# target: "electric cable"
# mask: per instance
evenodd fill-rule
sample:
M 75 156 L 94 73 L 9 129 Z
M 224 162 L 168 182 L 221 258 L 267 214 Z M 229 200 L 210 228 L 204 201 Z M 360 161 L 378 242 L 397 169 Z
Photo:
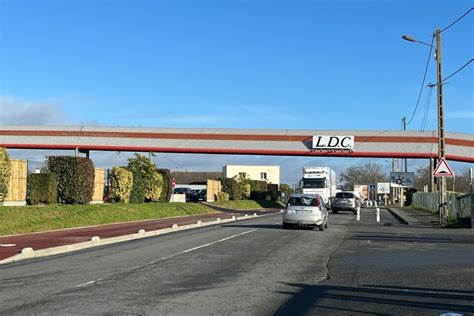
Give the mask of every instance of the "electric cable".
M 418 97 L 415 108 L 412 114 L 410 120 L 406 123 L 407 127 L 412 121 L 417 111 L 421 98 L 422 93 L 425 86 L 425 84 L 427 73 L 428 71 L 431 58 L 431 54 L 433 49 L 433 43 L 435 38 L 433 35 L 428 56 L 425 69 L 423 78 Z
M 463 69 L 469 65 L 470 63 L 474 61 L 474 58 L 473 58 L 467 62 L 461 67 L 453 73 L 441 81 L 441 83 L 442 83 L 447 80 L 449 79 L 458 73 Z
M 440 31 L 440 32 L 444 32 L 445 31 L 455 24 L 463 18 L 473 10 L 474 10 L 474 7 L 472 7 L 460 17 L 452 23 Z

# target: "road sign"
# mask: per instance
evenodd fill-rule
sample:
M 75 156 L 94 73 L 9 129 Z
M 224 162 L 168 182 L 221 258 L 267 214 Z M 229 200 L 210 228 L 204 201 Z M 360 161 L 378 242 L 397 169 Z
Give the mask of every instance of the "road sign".
M 390 186 L 393 187 L 398 187 L 413 188 L 414 186 L 414 172 L 391 172 L 390 175 Z
M 386 182 L 388 183 L 377 183 L 377 193 L 380 194 L 386 194 L 390 192 L 390 183 Z
M 172 177 L 172 181 L 171 185 L 172 183 L 172 187 L 173 189 L 176 185 L 175 179 L 173 178 Z
M 441 158 L 433 173 L 433 176 L 438 177 L 451 177 L 455 175 L 445 159 L 443 158 Z
M 369 191 L 371 192 L 375 192 L 376 190 L 376 184 L 369 184 Z

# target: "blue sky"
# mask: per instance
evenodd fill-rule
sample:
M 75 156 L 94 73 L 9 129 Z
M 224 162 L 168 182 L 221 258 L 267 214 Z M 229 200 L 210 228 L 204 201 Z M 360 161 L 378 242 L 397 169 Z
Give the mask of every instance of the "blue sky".
M 400 129 L 401 118 L 412 114 L 416 101 L 429 49 L 425 46 L 403 41 L 400 35 L 407 34 L 429 43 L 434 30 L 448 25 L 473 6 L 473 1 L 450 0 L 436 1 L 214 1 L 46 1 L 0 0 L 0 124 L 89 124 L 158 127 L 193 127 L 323 129 Z M 453 132 L 474 133 L 473 63 L 445 84 L 446 129 Z M 443 34 L 443 71 L 446 77 L 474 56 L 474 12 L 466 17 Z M 425 88 L 418 111 L 408 129 L 417 130 L 421 127 L 427 96 Z M 426 130 L 436 130 L 436 105 L 434 96 L 431 100 Z M 436 75 L 432 58 L 427 82 L 433 82 Z

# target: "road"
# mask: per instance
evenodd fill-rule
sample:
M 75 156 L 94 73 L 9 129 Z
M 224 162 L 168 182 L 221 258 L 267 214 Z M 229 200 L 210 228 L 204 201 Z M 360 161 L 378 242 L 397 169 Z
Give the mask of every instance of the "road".
M 468 313 L 473 311 L 473 236 L 471 230 L 451 230 L 411 228 L 400 224 L 386 211 L 382 211 L 382 222 L 376 224 L 374 210 L 364 210 L 361 221 L 356 223 L 354 215 L 341 213 L 330 217 L 329 228 L 323 232 L 316 230 L 281 230 L 280 213 L 255 219 L 185 231 L 53 257 L 12 264 L 0 268 L 0 315 L 46 314 L 171 314 L 182 315 L 243 314 L 247 315 L 332 314 L 438 314 L 448 310 Z

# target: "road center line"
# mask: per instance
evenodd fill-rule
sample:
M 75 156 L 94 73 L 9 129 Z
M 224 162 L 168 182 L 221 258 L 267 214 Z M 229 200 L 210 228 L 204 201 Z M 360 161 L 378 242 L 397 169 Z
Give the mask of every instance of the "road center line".
M 199 246 L 191 248 L 175 254 L 161 258 L 160 260 L 164 260 L 172 258 L 176 256 L 190 252 L 196 250 L 210 246 L 227 240 L 237 237 L 256 231 L 256 229 L 252 229 L 252 230 L 247 231 L 234 235 L 228 237 L 209 243 Z

